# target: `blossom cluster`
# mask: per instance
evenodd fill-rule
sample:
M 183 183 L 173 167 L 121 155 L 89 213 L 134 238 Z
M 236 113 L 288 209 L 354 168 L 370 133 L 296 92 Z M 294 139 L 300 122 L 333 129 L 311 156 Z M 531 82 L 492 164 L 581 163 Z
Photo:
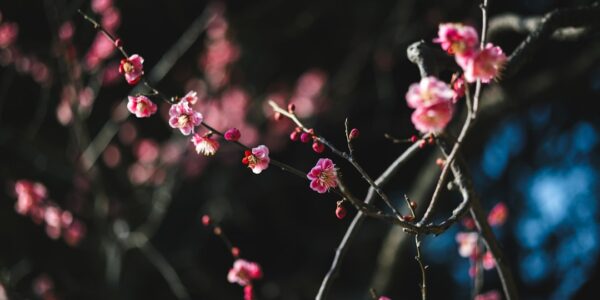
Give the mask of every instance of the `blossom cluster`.
M 479 49 L 479 38 L 476 30 L 472 27 L 454 23 L 447 23 L 439 25 L 438 37 L 433 41 L 439 44 L 449 55 L 454 55 L 457 63 L 463 69 L 463 76 L 455 78 L 451 87 L 442 81 L 432 76 L 424 78 L 418 83 L 412 84 L 406 95 L 408 106 L 415 109 L 412 115 L 411 120 L 417 130 L 423 133 L 441 132 L 451 120 L 454 112 L 454 103 L 464 95 L 465 85 L 464 81 L 473 82 L 480 80 L 485 83 L 498 76 L 506 58 L 501 48 L 488 43 L 483 49 Z
M 455 55 L 456 61 L 463 70 L 465 78 L 468 82 L 473 82 L 480 80 L 485 83 L 489 82 L 494 78 L 498 76 L 505 61 L 506 57 L 501 48 L 488 42 L 483 49 L 479 49 L 479 38 L 476 30 L 472 27 L 456 23 L 446 23 L 439 26 L 438 35 L 434 42 L 439 43 L 444 50 L 451 55 Z
M 459 246 L 458 251 L 460 256 L 468 258 L 473 262 L 469 272 L 469 276 L 475 276 L 477 270 L 475 262 L 481 259 L 482 265 L 485 270 L 489 270 L 495 268 L 495 262 L 490 250 L 485 251 L 482 247 L 479 234 L 475 231 L 469 231 L 467 232 L 459 232 L 456 236 L 456 240 Z M 488 215 L 488 223 L 492 226 L 497 227 L 504 224 L 508 216 L 508 210 L 506 204 L 502 202 L 500 202 L 493 207 Z M 475 226 L 473 219 L 469 218 L 463 219 L 463 224 L 468 230 L 473 230 Z
M 85 225 L 80 221 L 74 218 L 71 212 L 67 210 L 63 210 L 55 203 L 47 199 L 47 189 L 42 183 L 25 180 L 20 180 L 15 183 L 14 190 L 17 197 L 17 201 L 15 205 L 16 212 L 22 215 L 30 216 L 33 221 L 38 224 L 45 223 L 46 234 L 53 239 L 58 239 L 62 236 L 67 244 L 71 246 L 76 246 L 85 235 L 86 229 Z
M 17 40 L 19 36 L 19 25 L 15 22 L 9 21 L 2 17 L 2 12 L 0 12 L 0 66 L 14 65 L 16 71 L 21 74 L 29 75 L 37 83 L 43 86 L 49 86 L 52 78 L 50 68 L 35 55 L 22 53 L 22 52 L 17 45 Z

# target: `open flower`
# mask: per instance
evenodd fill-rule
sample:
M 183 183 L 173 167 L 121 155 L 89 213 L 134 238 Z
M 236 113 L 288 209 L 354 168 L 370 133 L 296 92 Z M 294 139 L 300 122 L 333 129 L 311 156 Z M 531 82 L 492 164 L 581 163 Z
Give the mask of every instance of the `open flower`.
M 427 107 L 420 107 L 415 110 L 412 115 L 411 119 L 416 129 L 423 133 L 438 132 L 443 130 L 452 118 L 453 112 L 453 107 L 452 103 L 439 103 L 435 105 Z
M 190 104 L 188 105 L 195 105 L 198 100 L 197 92 L 195 91 L 189 91 L 186 95 L 182 97 L 181 101 L 186 101 Z
M 479 235 L 475 232 L 461 232 L 456 235 L 456 240 L 459 245 L 459 252 L 460 256 L 465 257 L 471 257 L 475 252 L 477 248 L 478 239 Z
M 157 110 L 157 105 L 151 101 L 148 97 L 141 95 L 136 96 L 128 96 L 128 101 L 127 108 L 131 113 L 136 115 L 136 117 L 141 118 L 149 117 L 154 114 Z
M 47 197 L 47 192 L 46 187 L 42 184 L 37 182 L 33 182 L 26 180 L 18 180 L 15 184 L 15 192 L 17 195 L 17 201 L 15 205 L 15 209 L 19 214 L 26 215 L 31 213 L 36 207 L 40 205 L 41 201 Z
M 247 261 L 243 259 L 237 259 L 234 263 L 233 268 L 230 269 L 227 277 L 229 282 L 233 283 L 237 283 L 242 286 L 246 286 L 250 284 L 252 280 L 260 279 L 262 276 L 262 271 L 260 265 L 254 262 Z
M 474 82 L 480 78 L 483 83 L 487 83 L 498 76 L 503 66 L 507 59 L 501 48 L 490 43 L 488 43 L 484 49 L 475 53 L 470 56 L 457 56 L 456 60 L 463 70 L 465 79 L 469 82 Z
M 170 118 L 169 121 L 169 125 L 173 128 L 179 128 L 183 135 L 188 135 L 194 132 L 194 128 L 202 122 L 203 118 L 202 114 L 193 110 L 189 105 L 188 101 L 180 101 L 179 103 L 172 105 L 169 111 Z
M 325 193 L 331 188 L 337 187 L 337 174 L 335 169 L 335 165 L 331 159 L 325 158 L 320 158 L 317 163 L 311 170 L 307 175 L 307 178 L 311 180 L 310 188 L 319 193 Z
M 255 174 L 260 174 L 264 170 L 268 168 L 270 160 L 269 155 L 269 149 L 265 145 L 261 145 L 250 150 L 245 150 L 245 156 L 242 160 L 242 163 L 246 164 Z
M 421 79 L 420 83 L 415 83 L 410 86 L 406 96 L 408 106 L 412 108 L 427 107 L 446 102 L 451 102 L 455 96 L 455 92 L 444 82 L 432 76 Z
M 210 156 L 214 155 L 217 151 L 219 149 L 220 145 L 218 141 L 208 136 L 200 136 L 199 134 L 195 134 L 192 138 L 191 140 L 195 147 L 195 149 L 198 154 L 202 154 L 206 156 Z
M 137 84 L 140 80 L 144 73 L 143 68 L 143 63 L 144 59 L 137 54 L 135 54 L 126 59 L 122 59 L 119 68 L 119 72 L 124 75 L 126 80 L 128 84 L 133 85 Z
M 464 25 L 457 23 L 443 23 L 445 24 L 440 24 L 438 32 L 438 38 L 432 40 L 436 43 L 440 43 L 442 48 L 448 53 L 465 56 L 471 55 L 475 51 L 477 50 L 478 40 L 478 36 L 477 32 L 473 27 Z

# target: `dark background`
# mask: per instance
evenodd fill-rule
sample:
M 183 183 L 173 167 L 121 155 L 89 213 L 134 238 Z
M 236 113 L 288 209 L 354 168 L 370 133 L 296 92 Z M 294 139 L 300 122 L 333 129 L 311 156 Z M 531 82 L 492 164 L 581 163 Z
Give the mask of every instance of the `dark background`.
M 18 46 L 23 53 L 36 56 L 53 70 L 52 82 L 43 87 L 10 64 L 0 67 L 0 281 L 15 299 L 38 298 L 31 285 L 43 273 L 54 281 L 56 295 L 62 299 L 171 299 L 175 297 L 163 278 L 141 249 L 121 250 L 114 228 L 126 223 L 133 230 L 147 219 L 156 189 L 171 194 L 164 216 L 150 242 L 170 262 L 193 299 L 241 299 L 243 290 L 225 279 L 233 260 L 222 242 L 201 225 L 200 215 L 211 214 L 246 258 L 261 263 L 265 277 L 256 284 L 258 299 L 312 299 L 331 263 L 336 247 L 355 213 L 353 208 L 343 221 L 334 217 L 336 194 L 319 195 L 308 189 L 307 183 L 272 166 L 258 177 L 238 163 L 242 154 L 233 146 L 225 144 L 213 159 L 187 153 L 176 165 L 166 168 L 167 181 L 174 185 L 166 190 L 151 184 L 135 185 L 128 178 L 128 166 L 136 160 L 130 146 L 112 139 L 123 154 L 120 166 L 110 169 L 99 159 L 93 172 L 83 172 L 77 162 L 76 132 L 58 122 L 55 112 L 65 80 L 55 37 L 56 21 L 72 20 L 76 29 L 72 42 L 81 59 L 96 32 L 75 13 L 75 7 L 90 12 L 88 1 L 1 1 L 2 20 L 19 23 Z M 480 118 L 463 149 L 470 166 L 485 209 L 501 201 L 509 206 L 509 220 L 496 232 L 510 262 L 523 299 L 593 299 L 597 292 L 599 243 L 598 180 L 599 160 L 600 41 L 596 32 L 576 41 L 548 41 L 528 59 L 520 73 L 485 88 Z M 440 22 L 464 22 L 479 27 L 480 11 L 477 1 L 223 1 L 230 39 L 240 47 L 240 58 L 230 66 L 230 85 L 244 89 L 250 96 L 246 119 L 261 133 L 256 143 L 274 143 L 271 156 L 307 172 L 320 156 L 334 159 L 355 194 L 364 196 L 368 187 L 348 165 L 328 151 L 319 156 L 306 145 L 288 142 L 287 131 L 276 132 L 262 109 L 268 94 L 281 88 L 291 90 L 300 76 L 309 70 L 320 69 L 327 77 L 318 110 L 305 121 L 338 146 L 344 147 L 344 118 L 362 131 L 355 147 L 359 161 L 374 178 L 408 146 L 393 144 L 382 136 L 386 133 L 405 139 L 415 133 L 404 98 L 408 85 L 419 80 L 418 69 L 405 58 L 406 47 L 417 40 L 432 41 Z M 394 299 L 417 299 L 419 276 L 412 241 L 402 232 L 376 220 L 366 220 L 350 249 L 330 293 L 330 299 L 366 299 L 371 286 Z M 125 41 L 128 52 L 143 54 L 146 71 L 151 69 L 209 3 L 202 1 L 136 1 L 114 1 L 123 18 L 116 34 Z M 50 240 L 41 226 L 14 212 L 13 183 L 20 178 L 44 182 L 52 199 L 87 223 L 87 236 L 78 247 L 69 247 L 61 240 Z M 458 224 L 439 237 L 426 237 L 424 244 L 430 299 L 464 299 L 470 297 L 471 281 L 468 275 L 468 260 L 458 255 L 455 234 L 465 229 Z M 406 165 L 385 189 L 401 208 L 404 192 L 420 203 L 431 195 L 434 177 L 422 171 L 437 168 L 431 165 L 432 149 L 425 149 Z M 184 94 L 189 78 L 203 78 L 196 61 L 205 48 L 206 36 L 202 34 L 156 86 L 167 94 Z M 93 138 L 111 118 L 111 111 L 132 89 L 122 82 L 101 88 L 85 122 L 85 132 Z M 506 12 L 526 16 L 540 15 L 557 8 L 588 4 L 592 1 L 491 1 L 490 18 Z M 173 134 L 175 141 L 184 141 L 157 116 L 149 121 L 129 117 L 141 136 L 164 144 Z M 503 33 L 492 40 L 510 54 L 525 34 Z M 495 271 L 486 271 L 484 291 L 501 288 Z M 439 211 L 440 218 L 451 212 L 457 196 L 449 193 Z M 106 195 L 109 211 L 102 219 L 96 215 L 99 195 Z M 82 190 L 76 183 L 79 177 L 92 187 Z M 106 266 L 117 267 L 120 277 L 113 277 Z M 190 164 L 200 164 L 198 172 L 186 172 Z M 94 76 L 84 72 L 83 83 Z M 120 60 L 115 54 L 106 64 Z M 394 238 L 404 239 L 394 247 Z M 221 90 L 211 91 L 217 99 Z

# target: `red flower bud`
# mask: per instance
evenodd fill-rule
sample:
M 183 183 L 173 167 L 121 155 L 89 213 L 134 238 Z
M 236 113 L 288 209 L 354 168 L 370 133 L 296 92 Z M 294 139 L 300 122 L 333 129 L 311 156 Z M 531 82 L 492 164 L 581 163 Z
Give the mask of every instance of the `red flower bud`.
M 236 128 L 232 128 L 228 130 L 227 130 L 224 135 L 225 140 L 230 141 L 238 141 L 241 136 L 241 135 L 240 131 Z
M 317 141 L 315 141 L 312 145 L 312 149 L 317 153 L 322 153 L 324 151 L 325 147 L 323 144 Z
M 290 140 L 295 141 L 297 141 L 299 138 L 299 133 L 297 131 L 293 131 L 290 135 Z
M 349 139 L 352 140 L 353 140 L 359 137 L 360 133 L 358 129 L 357 128 L 353 128 L 350 132 L 349 135 Z
M 232 247 L 231 250 L 231 252 L 232 256 L 238 258 L 236 257 L 240 257 L 239 256 L 240 251 L 239 248 L 236 247 Z
M 300 137 L 301 142 L 306 143 L 310 142 L 311 136 L 309 133 L 303 132 Z
M 203 215 L 201 221 L 202 219 L 202 224 L 205 226 L 209 226 L 211 223 L 211 219 L 209 215 Z
M 335 212 L 336 216 L 338 219 L 342 219 L 346 216 L 347 212 L 343 205 L 338 205 Z

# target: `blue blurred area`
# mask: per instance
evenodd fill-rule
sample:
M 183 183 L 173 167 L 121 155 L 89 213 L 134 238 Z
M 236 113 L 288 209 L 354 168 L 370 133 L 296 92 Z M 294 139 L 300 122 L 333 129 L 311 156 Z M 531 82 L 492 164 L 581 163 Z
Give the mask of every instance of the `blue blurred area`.
M 555 299 L 572 299 L 578 290 L 588 280 L 597 263 L 600 252 L 597 184 L 599 177 L 598 159 L 599 125 L 595 120 L 570 123 L 559 115 L 566 113 L 552 104 L 533 106 L 529 111 L 505 119 L 493 131 L 485 145 L 479 162 L 473 165 L 477 188 L 484 200 L 484 206 L 488 209 L 499 200 L 508 203 L 510 218 L 500 239 L 504 246 L 513 245 L 505 250 L 518 263 L 517 276 L 524 287 L 524 298 Z M 468 274 L 469 260 L 456 255 L 439 256 L 434 253 L 457 253 L 456 230 L 436 238 L 435 242 L 426 243 L 425 254 L 433 264 L 445 264 L 452 270 L 455 283 L 467 289 L 471 289 L 472 281 Z

